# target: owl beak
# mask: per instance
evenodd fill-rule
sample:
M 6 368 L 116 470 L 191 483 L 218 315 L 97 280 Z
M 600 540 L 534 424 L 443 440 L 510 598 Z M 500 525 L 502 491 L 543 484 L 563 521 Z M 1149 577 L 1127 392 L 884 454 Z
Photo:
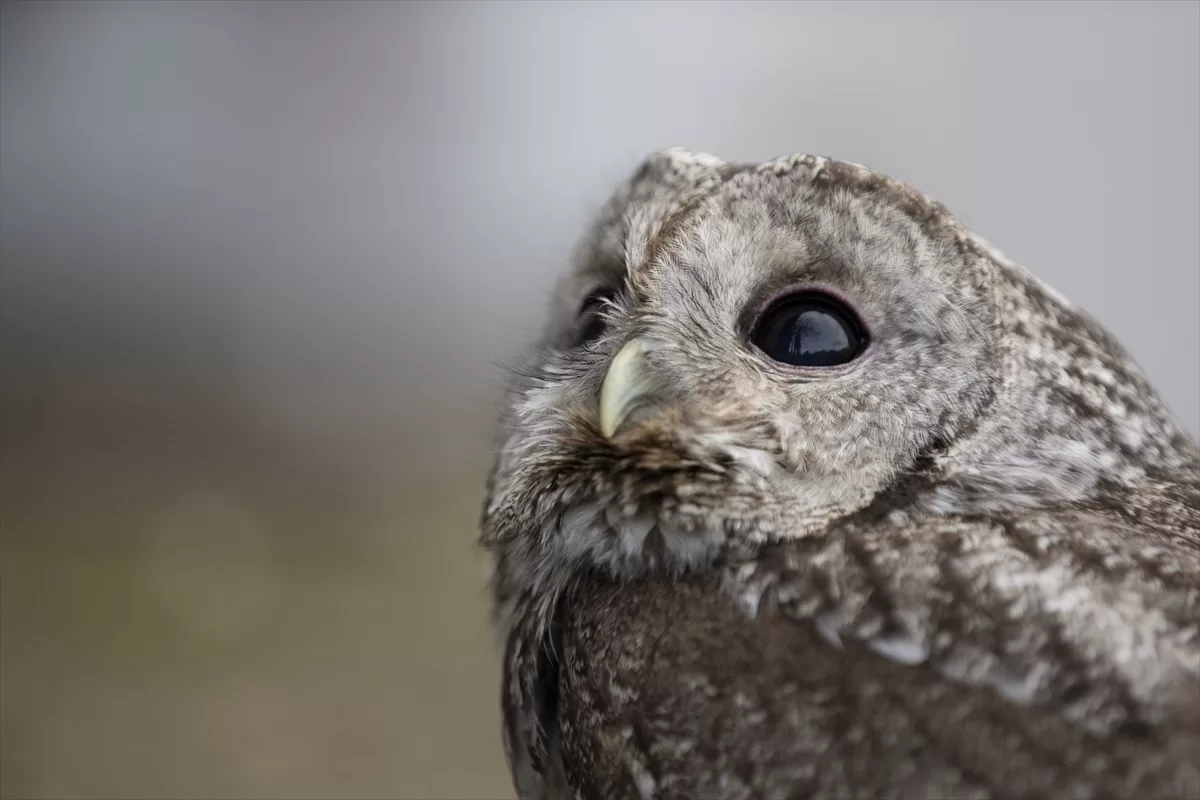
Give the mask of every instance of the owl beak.
M 634 338 L 625 344 L 615 357 L 610 365 L 602 386 L 600 401 L 600 427 L 604 436 L 611 439 L 632 411 L 647 398 L 653 388 L 646 360 L 646 343 L 643 339 Z

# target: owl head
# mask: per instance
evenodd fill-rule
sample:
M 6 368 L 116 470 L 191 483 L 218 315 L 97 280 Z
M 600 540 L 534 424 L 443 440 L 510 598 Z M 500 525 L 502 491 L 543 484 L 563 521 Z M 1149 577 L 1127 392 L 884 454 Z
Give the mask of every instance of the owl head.
M 752 547 L 772 539 L 818 535 L 831 521 L 866 510 L 885 496 L 937 514 L 1083 500 L 1106 481 L 1132 481 L 1173 460 L 1196 455 L 1126 354 L 1090 319 L 957 223 L 942 206 L 903 185 L 857 165 L 804 155 L 748 166 L 682 150 L 656 152 L 618 189 L 578 248 L 573 268 L 558 284 L 545 332 L 509 395 L 483 517 L 484 542 L 497 549 L 510 579 L 520 586 L 555 580 L 582 569 L 624 578 L 652 570 L 679 572 L 706 567 L 730 549 Z

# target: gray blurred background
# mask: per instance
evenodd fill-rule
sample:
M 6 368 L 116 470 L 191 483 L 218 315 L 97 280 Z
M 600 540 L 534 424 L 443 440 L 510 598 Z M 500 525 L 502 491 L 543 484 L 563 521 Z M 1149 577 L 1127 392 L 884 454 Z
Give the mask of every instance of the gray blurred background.
M 748 161 L 805 150 L 863 163 L 908 181 L 944 202 L 971 227 L 1100 318 L 1127 344 L 1193 434 L 1200 429 L 1200 15 L 1198 3 L 495 3 L 4 3 L 0 28 L 0 425 L 0 794 L 5 798 L 510 797 L 498 734 L 497 663 L 475 538 L 503 364 L 537 331 L 550 283 L 592 211 L 647 151 L 676 144 Z

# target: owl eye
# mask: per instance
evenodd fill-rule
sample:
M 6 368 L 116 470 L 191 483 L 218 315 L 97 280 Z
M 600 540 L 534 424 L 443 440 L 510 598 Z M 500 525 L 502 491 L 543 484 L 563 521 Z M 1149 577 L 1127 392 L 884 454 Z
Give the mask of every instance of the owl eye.
M 581 305 L 577 316 L 576 337 L 575 345 L 579 346 L 594 340 L 603 334 L 607 326 L 602 312 L 605 304 L 615 296 L 615 290 L 608 288 L 602 288 L 594 291 L 587 296 Z
M 824 293 L 807 291 L 787 296 L 774 303 L 761 315 L 751 335 L 751 342 L 775 361 L 794 366 L 807 367 L 824 367 L 841 365 L 851 362 L 865 350 L 868 340 L 866 333 L 853 312 L 842 302 Z

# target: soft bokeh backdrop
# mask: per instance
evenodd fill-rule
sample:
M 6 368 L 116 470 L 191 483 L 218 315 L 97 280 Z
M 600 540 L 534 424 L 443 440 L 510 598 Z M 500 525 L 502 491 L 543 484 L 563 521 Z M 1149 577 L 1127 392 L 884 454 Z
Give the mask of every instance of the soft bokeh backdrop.
M 745 161 L 805 150 L 868 164 L 913 183 L 1096 315 L 1126 342 L 1191 431 L 1200 429 L 1200 10 L 1198 3 L 515 3 L 4 3 L 0 20 L 0 265 L 0 505 L 0 794 L 5 798 L 510 797 L 498 735 L 497 666 L 475 533 L 503 364 L 536 332 L 552 280 L 592 211 L 646 151 L 678 144 Z

